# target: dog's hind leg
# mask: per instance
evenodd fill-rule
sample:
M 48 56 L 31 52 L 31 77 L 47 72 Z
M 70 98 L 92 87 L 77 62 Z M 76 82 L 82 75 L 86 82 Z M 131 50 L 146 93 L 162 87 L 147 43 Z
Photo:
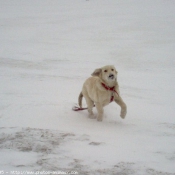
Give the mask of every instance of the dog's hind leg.
M 87 96 L 86 95 L 84 96 L 88 107 L 89 117 L 90 118 L 94 119 L 95 117 L 93 113 L 93 110 L 92 110 L 94 106 L 94 102 Z
M 98 113 L 97 121 L 98 119 L 98 121 L 102 121 L 103 119 L 103 111 L 104 113 L 103 106 L 99 103 L 95 103 Z

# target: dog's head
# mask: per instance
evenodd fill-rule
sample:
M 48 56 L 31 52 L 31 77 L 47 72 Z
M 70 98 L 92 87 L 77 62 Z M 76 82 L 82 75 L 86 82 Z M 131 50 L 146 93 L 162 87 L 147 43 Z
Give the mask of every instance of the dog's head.
M 114 66 L 110 65 L 106 66 L 105 66 L 101 68 L 96 69 L 91 75 L 93 76 L 97 76 L 107 83 L 110 84 L 113 82 L 116 82 L 117 80 L 117 72 Z

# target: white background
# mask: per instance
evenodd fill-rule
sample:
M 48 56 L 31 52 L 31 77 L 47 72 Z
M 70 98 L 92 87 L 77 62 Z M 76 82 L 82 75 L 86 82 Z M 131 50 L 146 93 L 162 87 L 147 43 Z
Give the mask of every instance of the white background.
M 82 174 L 140 174 L 165 175 L 175 174 L 175 58 L 175 2 L 171 0 L 141 0 L 79 0 L 75 1 L 65 0 L 32 0 L 28 1 L 18 0 L 0 0 L 0 158 L 0 170 L 26 170 L 30 171 L 39 170 L 55 171 L 62 170 L 75 170 Z M 121 95 L 128 107 L 128 112 L 125 120 L 120 118 L 120 107 L 113 103 L 105 108 L 105 114 L 103 122 L 89 119 L 87 111 L 74 112 L 70 109 L 76 103 L 83 84 L 95 69 L 110 64 L 114 65 L 118 71 L 118 79 Z

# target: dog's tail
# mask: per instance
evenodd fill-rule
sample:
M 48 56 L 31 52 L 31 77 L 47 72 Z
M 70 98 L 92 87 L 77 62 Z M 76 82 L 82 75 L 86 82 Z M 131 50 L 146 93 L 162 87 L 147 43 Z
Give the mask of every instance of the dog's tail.
M 80 107 L 81 109 L 82 107 L 82 100 L 83 96 L 82 91 L 79 95 L 78 99 L 78 103 Z

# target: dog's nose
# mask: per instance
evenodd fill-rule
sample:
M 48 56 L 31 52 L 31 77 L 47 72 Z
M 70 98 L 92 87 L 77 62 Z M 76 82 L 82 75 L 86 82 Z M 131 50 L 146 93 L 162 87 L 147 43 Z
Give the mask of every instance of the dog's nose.
M 113 79 L 115 77 L 113 76 L 115 75 L 111 74 L 110 73 L 109 78 Z

